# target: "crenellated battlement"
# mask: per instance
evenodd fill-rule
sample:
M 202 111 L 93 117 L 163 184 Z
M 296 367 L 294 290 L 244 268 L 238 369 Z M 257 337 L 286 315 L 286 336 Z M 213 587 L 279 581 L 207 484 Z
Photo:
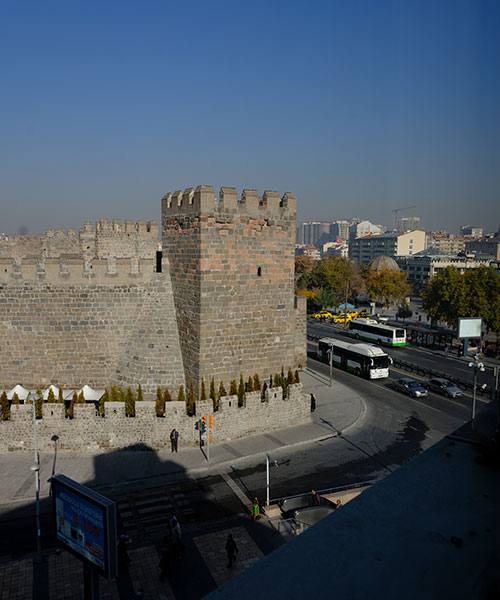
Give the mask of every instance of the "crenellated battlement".
M 96 235 L 105 234 L 120 236 L 127 234 L 131 234 L 148 239 L 152 238 L 157 239 L 159 230 L 158 223 L 151 221 L 146 221 L 140 220 L 136 222 L 131 220 L 122 221 L 118 219 L 110 220 L 103 218 L 96 223 L 95 227 L 89 222 L 84 222 L 84 227 L 80 230 L 80 234 L 96 233 Z
M 20 285 L 25 282 L 44 282 L 58 285 L 77 284 L 99 284 L 116 285 L 126 283 L 136 283 L 149 280 L 154 272 L 155 263 L 154 259 L 125 258 L 86 259 L 73 255 L 56 258 L 25 258 L 21 259 L 5 258 L 0 258 L 0 284 Z
M 265 191 L 261 197 L 256 190 L 243 190 L 240 199 L 235 188 L 221 187 L 218 199 L 212 186 L 199 186 L 195 189 L 189 188 L 183 191 L 168 192 L 162 199 L 162 216 L 169 216 L 195 215 L 206 216 L 228 213 L 236 215 L 255 216 L 278 218 L 295 218 L 296 210 L 296 199 L 294 195 L 287 192 L 281 198 L 278 192 L 272 191 Z

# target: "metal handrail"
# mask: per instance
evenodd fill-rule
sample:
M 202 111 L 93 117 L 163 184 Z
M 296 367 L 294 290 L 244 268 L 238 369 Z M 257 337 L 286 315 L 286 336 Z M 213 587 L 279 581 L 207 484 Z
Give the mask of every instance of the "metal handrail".
M 373 485 L 379 481 L 379 479 L 374 479 L 366 481 L 355 483 L 329 488 L 318 490 L 317 491 L 320 495 L 325 494 L 333 493 L 341 491 L 346 491 L 370 485 Z M 310 494 L 310 490 L 308 492 L 287 496 L 270 500 L 270 503 L 275 504 L 282 502 L 282 501 L 303 496 Z

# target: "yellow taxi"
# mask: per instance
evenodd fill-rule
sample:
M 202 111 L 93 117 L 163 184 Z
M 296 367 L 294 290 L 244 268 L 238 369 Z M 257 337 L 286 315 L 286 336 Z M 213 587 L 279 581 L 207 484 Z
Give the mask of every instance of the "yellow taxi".
M 343 314 L 333 315 L 332 319 L 333 323 L 344 323 L 348 322 L 353 318 L 354 318 L 351 314 L 347 313 L 348 314 L 341 313 Z
M 323 311 L 318 312 L 313 314 L 313 318 L 320 319 L 332 318 L 333 316 L 331 312 L 323 310 Z

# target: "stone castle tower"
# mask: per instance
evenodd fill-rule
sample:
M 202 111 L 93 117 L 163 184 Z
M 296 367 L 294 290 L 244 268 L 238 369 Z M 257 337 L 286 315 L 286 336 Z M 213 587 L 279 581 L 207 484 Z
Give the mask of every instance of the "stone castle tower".
M 257 373 L 262 377 L 281 371 L 281 365 L 297 367 L 306 365 L 305 298 L 294 296 L 294 255 L 296 198 L 287 192 L 281 199 L 277 192 L 266 191 L 261 198 L 255 190 L 244 190 L 239 201 L 235 188 L 221 188 L 219 199 L 210 185 L 165 194 L 162 200 L 162 231 L 163 251 L 169 262 L 186 383 L 192 380 L 197 389 L 203 376 L 207 385 L 212 376 L 218 381 L 238 380 L 241 371 L 245 377 Z

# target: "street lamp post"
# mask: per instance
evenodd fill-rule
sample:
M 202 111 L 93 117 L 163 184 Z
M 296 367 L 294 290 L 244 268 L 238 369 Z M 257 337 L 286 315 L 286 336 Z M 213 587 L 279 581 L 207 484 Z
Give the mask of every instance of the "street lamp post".
M 269 455 L 267 453 L 266 455 L 266 506 L 269 506 L 270 502 L 270 463 L 271 459 Z M 278 466 L 278 463 L 275 459 L 274 462 L 275 466 Z
M 330 387 L 332 386 L 332 382 L 333 372 L 332 374 L 333 368 L 333 349 L 331 346 L 328 350 L 329 357 L 330 377 L 330 384 L 329 382 Z
M 474 369 L 473 386 L 473 390 L 472 413 L 472 419 L 476 418 L 475 417 L 476 407 L 476 397 L 477 377 L 478 371 L 482 372 L 486 371 L 485 370 L 484 364 L 478 360 L 478 356 L 477 353 L 474 357 L 474 361 L 471 361 L 468 366 Z
M 40 465 L 37 441 L 36 410 L 36 403 L 40 398 L 40 394 L 31 391 L 27 399 L 32 402 L 33 408 L 33 423 L 34 445 L 34 454 L 35 462 L 32 468 L 35 474 L 36 514 L 37 547 L 35 561 L 37 563 L 41 562 L 41 540 L 40 517 L 40 504 L 39 500 L 40 492 Z

